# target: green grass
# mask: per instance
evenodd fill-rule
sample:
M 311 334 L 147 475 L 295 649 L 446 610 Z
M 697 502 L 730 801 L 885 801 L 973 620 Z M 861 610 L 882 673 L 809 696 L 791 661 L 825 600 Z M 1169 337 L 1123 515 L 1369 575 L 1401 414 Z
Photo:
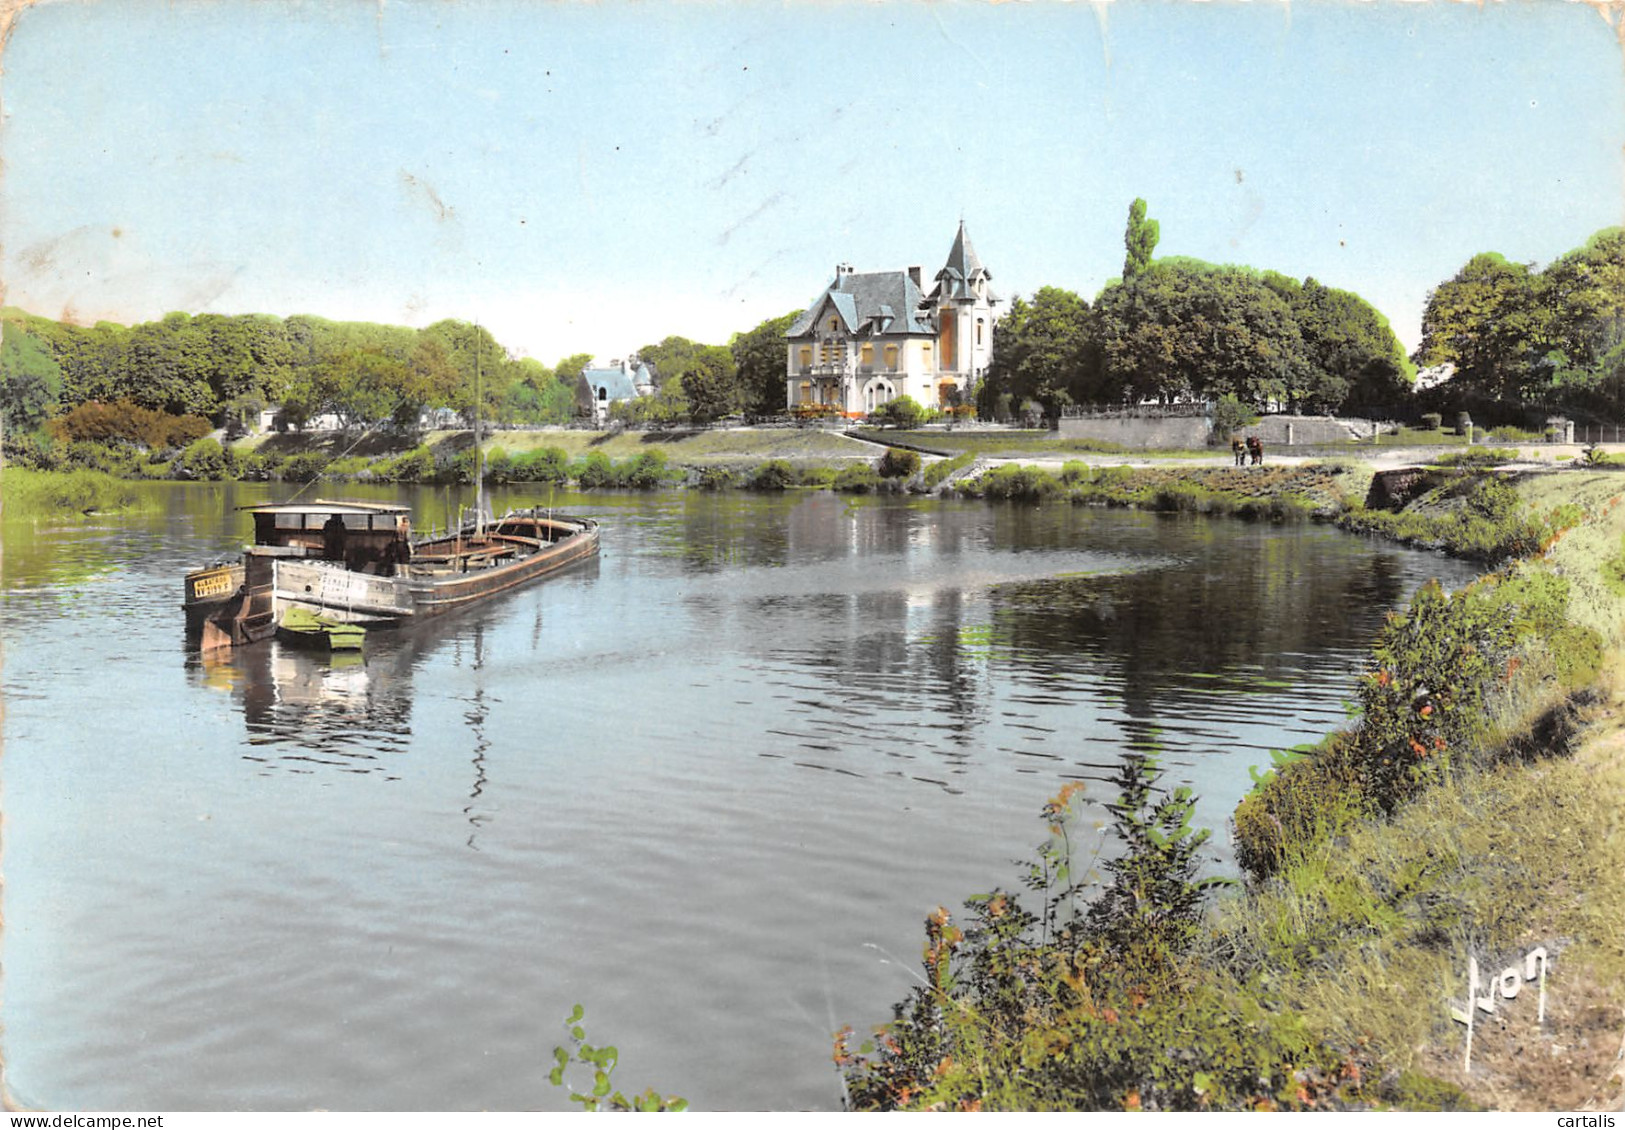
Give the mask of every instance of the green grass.
M 839 433 L 813 429 L 766 428 L 693 431 L 683 429 L 611 432 L 564 429 L 530 431 L 499 431 L 487 436 L 483 444 L 487 451 L 500 447 L 513 457 L 547 447 L 560 448 L 571 461 L 597 450 L 617 461 L 635 456 L 657 446 L 665 451 L 670 463 L 693 466 L 749 464 L 772 458 L 786 458 L 794 461 L 874 459 L 874 450 Z M 333 456 L 345 450 L 351 442 L 328 433 L 304 435 L 293 433 L 244 441 L 236 448 L 285 455 L 316 450 Z M 417 445 L 401 437 L 368 437 L 350 454 L 376 457 L 407 451 Z M 461 450 L 469 446 L 472 437 L 468 429 L 430 432 L 421 441 L 432 450 Z
M 957 428 L 951 431 L 918 430 L 858 429 L 853 434 L 879 442 L 898 442 L 948 456 L 965 453 L 1003 458 L 1024 456 L 1037 458 L 1070 454 L 1122 454 L 1132 450 L 1119 444 L 1083 438 L 1061 439 L 1049 430 L 1017 430 L 979 431 Z M 1159 457 L 1212 457 L 1217 450 L 1198 450 L 1160 450 L 1154 453 Z
M 7 516 L 47 516 L 127 509 L 136 505 L 139 497 L 132 483 L 99 471 L 82 469 L 64 472 L 39 471 L 26 468 L 10 467 L 5 469 L 0 485 Z

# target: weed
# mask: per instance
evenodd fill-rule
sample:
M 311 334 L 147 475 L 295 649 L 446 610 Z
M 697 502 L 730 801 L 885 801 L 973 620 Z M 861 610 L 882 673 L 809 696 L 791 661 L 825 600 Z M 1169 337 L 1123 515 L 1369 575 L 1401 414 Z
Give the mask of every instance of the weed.
M 686 1100 L 675 1096 L 661 1096 L 651 1088 L 630 1098 L 613 1088 L 612 1076 L 619 1062 L 619 1051 L 614 1045 L 596 1047 L 586 1042 L 583 1024 L 586 1012 L 578 1003 L 564 1022 L 569 1034 L 570 1047 L 554 1047 L 555 1065 L 549 1075 L 550 1084 L 569 1087 L 571 1101 L 580 1103 L 584 1110 L 619 1112 L 681 1112 L 689 1109 Z M 568 1077 L 572 1066 L 579 1064 L 593 1071 L 593 1083 L 587 1091 L 580 1091 Z

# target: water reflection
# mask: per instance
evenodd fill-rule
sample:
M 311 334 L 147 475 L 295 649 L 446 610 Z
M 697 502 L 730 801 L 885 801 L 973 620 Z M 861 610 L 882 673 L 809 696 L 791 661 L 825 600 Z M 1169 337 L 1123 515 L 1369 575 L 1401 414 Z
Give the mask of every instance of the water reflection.
M 359 774 L 374 773 L 393 781 L 396 757 L 409 748 L 411 737 L 413 647 L 380 645 L 373 638 L 365 655 L 329 655 L 272 641 L 248 647 L 189 654 L 186 660 L 187 679 L 195 686 L 230 695 L 241 707 L 249 739 L 241 757 L 260 766 L 260 772 L 314 773 L 326 769 Z
M 605 521 L 600 562 L 404 633 L 373 633 L 361 664 L 266 644 L 217 657 L 185 652 L 179 607 L 181 571 L 242 540 L 239 506 L 263 500 L 265 487 L 172 488 L 160 509 L 89 531 L 77 553 L 111 563 L 90 585 L 5 559 L 7 908 L 5 987 L 7 1078 L 41 1105 L 86 1108 L 524 1109 L 565 1105 L 535 1068 L 554 1042 L 541 1023 L 582 998 L 648 1074 L 703 1108 L 836 1107 L 827 1033 L 904 995 L 909 961 L 878 965 L 873 946 L 906 955 L 928 910 L 1005 882 L 1042 830 L 1034 813 L 1062 779 L 1108 777 L 1126 751 L 1158 749 L 1202 798 L 1196 823 L 1219 829 L 1266 748 L 1308 739 L 1338 723 L 1363 648 L 1386 608 L 1448 561 L 1370 546 L 1332 531 L 1048 507 L 702 494 L 559 496 L 558 504 Z M 420 516 L 455 512 L 452 493 L 367 488 L 343 494 L 409 502 Z M 113 672 L 87 711 L 84 671 Z

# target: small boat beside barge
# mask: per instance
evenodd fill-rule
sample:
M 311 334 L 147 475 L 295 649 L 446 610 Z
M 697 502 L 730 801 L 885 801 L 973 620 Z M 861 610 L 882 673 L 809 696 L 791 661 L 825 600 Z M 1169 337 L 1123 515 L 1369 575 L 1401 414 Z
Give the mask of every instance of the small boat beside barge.
M 543 577 L 598 553 L 599 525 L 592 519 L 559 515 L 539 509 L 513 511 L 489 522 L 476 521 L 442 537 L 413 540 L 408 507 L 392 504 L 318 500 L 251 507 L 256 539 L 238 562 L 221 563 L 186 574 L 185 607 L 189 626 L 201 632 L 203 648 L 258 642 L 273 634 L 289 609 L 300 609 L 334 623 L 368 628 L 401 626 L 472 604 Z

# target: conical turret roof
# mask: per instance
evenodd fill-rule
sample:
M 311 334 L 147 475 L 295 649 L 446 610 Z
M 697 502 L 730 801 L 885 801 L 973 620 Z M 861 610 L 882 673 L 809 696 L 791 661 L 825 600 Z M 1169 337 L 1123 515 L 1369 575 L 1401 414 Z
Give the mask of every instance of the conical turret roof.
M 975 284 L 979 280 L 991 279 L 991 274 L 982 264 L 973 247 L 963 220 L 961 220 L 945 265 L 936 275 L 939 285 L 934 289 L 932 297 L 943 299 L 972 299 L 976 297 Z

